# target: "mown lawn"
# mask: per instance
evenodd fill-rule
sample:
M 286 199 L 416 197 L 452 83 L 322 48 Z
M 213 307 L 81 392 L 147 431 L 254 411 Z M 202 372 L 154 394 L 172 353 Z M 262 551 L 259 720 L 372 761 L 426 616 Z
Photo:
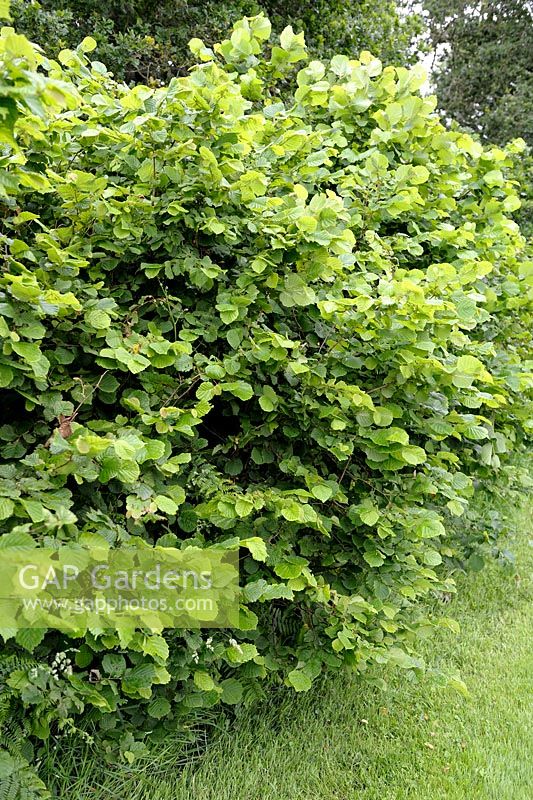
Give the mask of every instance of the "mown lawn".
M 399 674 L 392 678 L 386 691 L 368 687 L 347 676 L 339 676 L 305 695 L 281 694 L 275 701 L 244 712 L 229 730 L 215 733 L 205 755 L 182 767 L 176 762 L 182 746 L 170 743 L 154 762 L 128 769 L 102 769 L 91 762 L 71 763 L 64 758 L 51 767 L 64 774 L 56 782 L 58 796 L 81 800 L 303 800 L 526 800 L 533 795 L 533 537 L 530 506 L 516 511 L 516 533 L 509 545 L 517 557 L 517 575 L 494 563 L 481 572 L 460 577 L 458 598 L 440 606 L 438 613 L 454 617 L 462 627 L 459 635 L 443 629 L 423 644 L 427 662 L 449 671 L 459 671 L 469 690 L 469 699 L 433 683 L 412 684 Z M 79 778 L 71 781 L 75 767 Z

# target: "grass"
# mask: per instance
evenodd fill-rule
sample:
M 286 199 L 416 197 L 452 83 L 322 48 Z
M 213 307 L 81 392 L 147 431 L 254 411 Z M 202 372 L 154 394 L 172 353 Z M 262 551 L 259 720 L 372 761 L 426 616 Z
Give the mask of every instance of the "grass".
M 530 512 L 527 508 L 516 510 L 516 533 L 510 545 L 518 557 L 515 575 L 494 563 L 481 572 L 461 577 L 458 596 L 436 612 L 457 619 L 462 626 L 459 636 L 443 629 L 424 643 L 426 661 L 447 670 L 460 672 L 470 691 L 469 699 L 428 681 L 413 684 L 397 673 L 384 691 L 368 687 L 347 675 L 334 677 L 303 696 L 283 692 L 273 702 L 243 712 L 228 729 L 216 732 L 203 756 L 179 766 L 183 745 L 172 742 L 149 763 L 139 767 L 103 770 L 90 761 L 63 764 L 63 779 L 56 780 L 56 795 L 77 800 L 269 800 L 525 800 L 533 795 L 533 553 Z

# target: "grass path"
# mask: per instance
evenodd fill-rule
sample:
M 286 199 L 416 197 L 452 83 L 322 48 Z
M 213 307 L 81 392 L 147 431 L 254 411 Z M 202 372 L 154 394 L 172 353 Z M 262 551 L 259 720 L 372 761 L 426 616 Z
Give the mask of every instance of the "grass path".
M 397 674 L 385 691 L 366 687 L 348 676 L 339 676 L 304 695 L 282 695 L 276 702 L 244 712 L 228 731 L 217 735 L 204 757 L 178 771 L 168 754 L 160 758 L 166 762 L 165 777 L 149 778 L 155 764 L 129 777 L 111 773 L 100 782 L 92 775 L 92 790 L 83 790 L 84 780 L 67 794 L 75 800 L 306 800 L 527 800 L 533 797 L 533 545 L 531 530 L 531 510 L 516 511 L 516 541 L 510 545 L 517 555 L 518 576 L 509 574 L 496 564 L 460 579 L 458 598 L 438 611 L 459 621 L 462 629 L 458 635 L 443 630 L 424 643 L 426 661 L 449 670 L 459 670 L 471 693 L 468 699 L 449 689 L 429 683 L 413 684 Z

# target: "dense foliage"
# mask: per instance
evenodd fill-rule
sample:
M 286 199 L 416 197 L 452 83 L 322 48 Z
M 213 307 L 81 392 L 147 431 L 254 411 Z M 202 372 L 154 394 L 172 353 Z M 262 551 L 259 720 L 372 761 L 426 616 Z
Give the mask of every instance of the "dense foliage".
M 192 61 L 187 42 L 193 37 L 200 37 L 208 41 L 217 41 L 224 35 L 235 19 L 264 11 L 271 19 L 274 31 L 280 32 L 290 23 L 296 31 L 305 29 L 307 45 L 316 57 L 330 57 L 338 51 L 356 55 L 362 49 L 368 49 L 388 63 L 405 64 L 410 60 L 412 39 L 420 26 L 420 16 L 400 17 L 393 0 L 386 0 L 377 4 L 368 0 L 285 0 L 223 0 L 163 0 L 156 2 L 149 0 L 110 0 L 106 3 L 89 0 L 12 0 L 12 12 L 17 30 L 43 46 L 53 58 L 64 47 L 75 47 L 84 36 L 91 35 L 97 43 L 95 54 L 114 74 L 117 79 L 145 83 L 167 81 L 177 74 L 185 74 Z
M 3 619 L 2 719 L 16 720 L 23 709 L 29 734 L 37 738 L 78 725 L 81 711 L 107 742 L 133 760 L 148 734 L 164 737 L 195 709 L 254 697 L 270 679 L 305 691 L 320 672 L 347 665 L 360 672 L 384 662 L 417 672 L 424 668 L 414 649 L 418 632 L 429 626 L 418 601 L 434 591 L 452 589 L 451 566 L 465 554 L 449 523 L 467 508 L 474 478 L 488 479 L 531 424 L 525 391 L 532 381 L 523 358 L 530 347 L 532 279 L 519 229 L 509 216 L 519 206 L 510 165 L 524 143 L 485 149 L 468 134 L 444 129 L 434 112 L 436 101 L 418 94 L 425 77 L 419 68 L 385 67 L 368 52 L 307 63 L 303 36 L 285 28 L 278 43 L 261 55 L 272 30 L 264 16 L 237 23 L 230 38 L 211 49 L 195 38 L 190 45 L 199 66 L 161 88 L 117 84 L 99 61 L 90 62 L 93 38 L 50 61 L 9 28 L 0 37 L 2 244 L 6 260 L 0 278 L 0 381 L 3 416 L 0 476 L 0 548 L 64 542 L 134 544 L 136 538 L 166 546 L 242 542 L 242 621 L 237 631 L 90 630 L 70 639 L 53 631 L 16 631 Z M 6 752 L 0 760 L 0 774 L 25 767 Z M 296 65 L 301 66 L 290 98 L 278 99 Z

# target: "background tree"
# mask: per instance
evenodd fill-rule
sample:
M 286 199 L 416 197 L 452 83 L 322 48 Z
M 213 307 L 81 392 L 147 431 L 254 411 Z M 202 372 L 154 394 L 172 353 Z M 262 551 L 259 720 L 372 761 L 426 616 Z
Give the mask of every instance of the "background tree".
M 441 108 L 463 126 L 470 127 L 490 142 L 503 143 L 519 135 L 533 145 L 533 4 L 522 0 L 426 0 L 425 5 L 429 13 L 428 26 L 433 46 L 442 54 L 435 67 L 433 78 Z
M 255 14 L 262 10 L 271 18 L 274 31 L 280 32 L 286 25 L 292 24 L 295 30 L 305 30 L 306 40 L 312 53 L 317 57 L 328 57 L 337 52 L 358 54 L 361 49 L 368 49 L 387 63 L 404 64 L 416 59 L 411 44 L 420 26 L 420 17 L 414 14 L 408 18 L 399 15 L 394 0 L 386 0 L 377 4 L 369 0 L 289 0 L 283 3 L 275 0 L 161 0 L 157 3 L 152 0 L 110 0 L 104 4 L 96 0 L 13 0 L 11 10 L 17 30 L 43 46 L 51 55 L 66 47 L 76 46 L 87 34 L 93 36 L 98 44 L 96 55 L 121 81 L 158 83 L 166 81 L 178 72 L 183 73 L 192 61 L 186 44 L 192 37 L 199 37 L 209 43 L 217 41 L 232 23 L 244 15 Z

